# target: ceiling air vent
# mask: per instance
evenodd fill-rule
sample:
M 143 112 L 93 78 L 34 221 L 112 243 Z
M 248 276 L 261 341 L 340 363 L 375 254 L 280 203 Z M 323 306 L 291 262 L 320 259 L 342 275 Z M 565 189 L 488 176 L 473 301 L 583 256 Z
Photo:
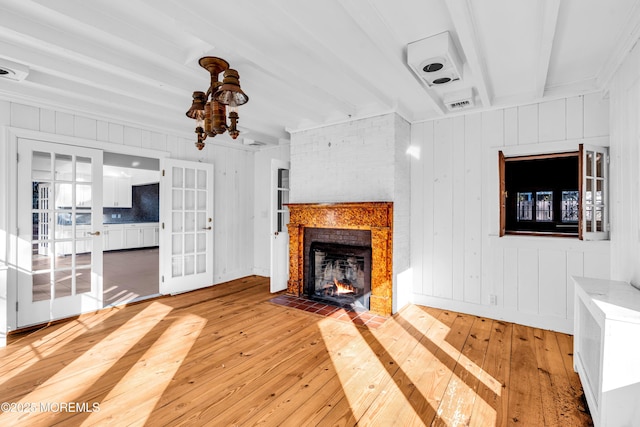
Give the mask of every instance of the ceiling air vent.
M 0 58 L 0 78 L 4 78 L 12 80 L 21 81 L 27 77 L 29 73 L 29 68 L 21 64 L 16 63 L 5 59 Z
M 413 71 L 430 86 L 439 86 L 453 81 L 460 80 L 461 76 L 460 71 L 462 67 L 460 59 L 448 31 L 445 32 L 423 39 L 408 44 L 407 60 Z
M 473 90 L 470 88 L 462 90 L 453 92 L 445 94 L 443 101 L 446 107 L 450 111 L 455 111 L 470 108 L 474 106 Z
M 268 145 L 266 143 L 247 138 L 244 138 L 243 140 L 243 144 L 245 145 L 252 146 L 256 147 Z

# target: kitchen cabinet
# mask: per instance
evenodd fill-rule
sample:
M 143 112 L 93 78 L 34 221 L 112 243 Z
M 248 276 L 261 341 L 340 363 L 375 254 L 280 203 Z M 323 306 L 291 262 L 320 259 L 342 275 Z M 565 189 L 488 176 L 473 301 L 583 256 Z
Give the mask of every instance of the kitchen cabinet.
M 107 251 L 112 250 L 118 250 L 123 248 L 123 240 L 124 226 L 121 224 L 109 224 L 104 226 L 103 250 Z
M 133 248 L 140 247 L 140 237 L 141 229 L 138 224 L 126 224 L 124 230 L 124 248 Z
M 153 226 L 145 226 L 141 227 L 141 246 L 145 247 L 158 246 L 159 228 L 156 224 Z
M 129 224 L 113 224 L 105 225 L 105 238 L 104 251 L 110 250 L 127 249 L 159 246 L 159 223 L 131 223 Z
M 107 208 L 111 208 L 115 207 L 120 208 L 132 208 L 132 187 L 130 178 L 118 177 L 104 177 L 103 182 L 103 207 Z
M 91 247 L 92 239 L 88 238 L 91 227 L 90 225 L 77 225 L 75 234 L 76 242 L 76 254 L 79 254 L 91 251 Z M 58 241 L 55 245 L 55 251 L 57 256 L 64 256 L 72 254 L 72 242 Z M 70 225 L 58 225 L 58 229 L 56 239 L 71 239 L 73 235 L 73 227 Z M 83 239 L 85 240 L 78 240 Z

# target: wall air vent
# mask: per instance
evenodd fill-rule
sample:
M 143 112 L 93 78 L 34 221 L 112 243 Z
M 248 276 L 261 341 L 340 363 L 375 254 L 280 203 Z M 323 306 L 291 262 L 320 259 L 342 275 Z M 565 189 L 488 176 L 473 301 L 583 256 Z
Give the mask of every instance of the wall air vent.
M 445 94 L 443 101 L 446 107 L 450 111 L 455 111 L 470 108 L 474 106 L 473 90 L 470 88 Z
M 408 44 L 407 60 L 413 71 L 430 86 L 440 86 L 460 79 L 461 75 L 462 63 L 451 38 L 449 32 L 445 32 L 423 39 Z
M 0 59 L 0 78 L 3 78 L 18 81 L 22 81 L 28 76 L 29 72 L 29 67 L 1 58 Z

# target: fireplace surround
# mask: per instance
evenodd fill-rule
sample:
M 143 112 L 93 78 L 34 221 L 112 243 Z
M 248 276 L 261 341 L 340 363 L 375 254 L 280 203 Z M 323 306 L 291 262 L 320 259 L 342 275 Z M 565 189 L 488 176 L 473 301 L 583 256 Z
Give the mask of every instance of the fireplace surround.
M 309 264 L 308 255 L 310 244 L 304 238 L 309 239 L 308 229 L 364 230 L 370 232 L 371 261 L 369 311 L 386 317 L 392 314 L 392 272 L 393 202 L 353 202 L 349 203 L 315 204 L 311 203 L 289 204 L 290 220 L 288 225 L 289 237 L 289 276 L 287 292 L 295 296 L 302 296 L 305 292 L 305 281 L 309 280 Z M 346 243 L 339 241 L 334 243 Z

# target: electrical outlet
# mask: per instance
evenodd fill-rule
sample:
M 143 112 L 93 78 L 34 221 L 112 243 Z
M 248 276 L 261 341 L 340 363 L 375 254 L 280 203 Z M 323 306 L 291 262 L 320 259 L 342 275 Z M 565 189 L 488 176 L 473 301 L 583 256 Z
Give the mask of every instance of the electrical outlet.
M 491 294 L 490 297 L 490 304 L 493 305 L 497 305 L 497 295 Z

